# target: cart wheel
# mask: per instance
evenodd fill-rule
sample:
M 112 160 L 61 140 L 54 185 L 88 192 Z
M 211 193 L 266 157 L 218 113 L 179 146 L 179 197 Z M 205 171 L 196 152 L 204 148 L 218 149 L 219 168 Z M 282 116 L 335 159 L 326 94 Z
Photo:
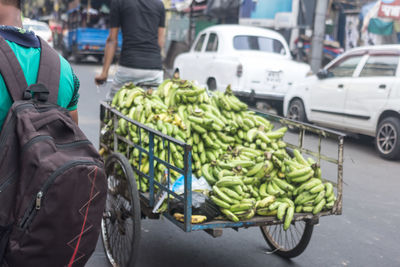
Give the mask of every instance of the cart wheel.
M 102 229 L 102 237 L 106 255 L 112 266 L 129 267 L 133 267 L 137 258 L 141 231 L 141 216 L 139 197 L 135 177 L 129 162 L 121 153 L 113 153 L 106 159 L 105 166 L 108 187 L 106 205 L 101 225 Z
M 272 250 L 277 254 L 285 258 L 292 258 L 300 255 L 304 251 L 308 244 L 311 238 L 313 230 L 314 225 L 309 222 L 311 221 L 296 221 L 291 224 L 289 229 L 286 231 L 283 230 L 283 224 L 264 226 L 260 227 L 262 233 L 266 241 Z

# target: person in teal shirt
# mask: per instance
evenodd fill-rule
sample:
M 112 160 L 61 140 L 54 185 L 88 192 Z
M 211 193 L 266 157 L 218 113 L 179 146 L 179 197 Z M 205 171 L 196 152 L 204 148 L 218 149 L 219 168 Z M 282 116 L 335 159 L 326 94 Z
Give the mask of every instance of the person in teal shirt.
M 15 54 L 20 64 L 25 76 L 28 85 L 36 83 L 38 73 L 40 58 L 40 42 L 38 38 L 33 32 L 22 29 L 21 10 L 21 0 L 0 0 L 0 36 L 5 39 Z M 62 107 L 67 108 L 70 112 L 71 117 L 78 123 L 78 116 L 77 107 L 79 96 L 79 81 L 68 62 L 64 58 L 60 56 L 61 65 L 60 73 L 61 71 L 57 104 Z M 0 73 L 0 129 L 1 129 L 9 109 L 12 105 L 12 101 L 5 84 L 2 76 Z

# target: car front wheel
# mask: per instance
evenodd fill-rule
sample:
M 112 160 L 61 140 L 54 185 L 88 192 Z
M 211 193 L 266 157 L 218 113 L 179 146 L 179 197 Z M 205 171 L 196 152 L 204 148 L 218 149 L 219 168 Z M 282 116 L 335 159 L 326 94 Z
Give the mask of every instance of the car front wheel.
M 381 157 L 392 160 L 400 158 L 400 119 L 395 117 L 388 117 L 381 121 L 378 126 L 376 136 L 376 141 L 375 141 L 377 149 Z
M 291 101 L 288 108 L 287 116 L 289 119 L 296 120 L 302 122 L 306 122 L 307 120 L 303 103 L 300 99 L 296 99 L 292 101 Z

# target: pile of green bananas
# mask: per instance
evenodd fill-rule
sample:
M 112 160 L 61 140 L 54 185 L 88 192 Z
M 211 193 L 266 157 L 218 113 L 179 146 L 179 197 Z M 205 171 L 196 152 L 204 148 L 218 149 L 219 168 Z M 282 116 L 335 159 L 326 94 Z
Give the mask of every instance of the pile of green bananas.
M 220 166 L 224 167 L 219 171 L 215 172 L 218 177 L 214 187 L 211 198 L 221 209 L 221 211 L 228 218 L 233 221 L 247 220 L 251 218 L 255 215 L 266 216 L 275 216 L 280 220 L 284 220 L 284 229 L 287 230 L 293 220 L 294 212 L 301 213 L 301 212 L 317 214 L 324 210 L 328 210 L 332 208 L 336 200 L 333 190 L 333 185 L 329 182 L 324 183 L 321 177 L 321 168 L 310 158 L 306 161 L 298 150 L 293 150 L 293 159 L 285 152 L 278 150 L 270 154 L 264 152 L 264 159 L 260 156 L 256 156 L 249 161 L 242 161 L 240 164 L 250 167 L 248 171 L 244 168 L 241 169 L 241 173 L 234 171 L 236 162 L 232 160 L 228 168 L 227 162 Z M 215 166 L 213 171 L 217 170 L 218 166 Z
M 323 182 L 321 178 L 321 170 L 312 158 L 305 160 L 299 151 L 295 150 L 293 157 L 287 153 L 286 144 L 282 139 L 287 131 L 286 127 L 274 130 L 274 125 L 264 118 L 247 109 L 247 105 L 234 96 L 229 86 L 225 92 L 216 92 L 211 96 L 202 88 L 187 80 L 173 79 L 164 81 L 155 92 L 151 90 L 146 91 L 131 84 L 125 85 L 113 99 L 112 106 L 132 119 L 184 142 L 192 146 L 192 172 L 198 177 L 203 176 L 213 188 L 211 198 L 220 207 L 223 214 L 232 221 L 247 220 L 256 215 L 265 216 L 274 216 L 283 221 L 286 230 L 294 217 L 294 211 L 318 213 L 332 208 L 335 201 L 332 184 Z M 159 138 L 155 138 L 154 155 L 169 162 L 179 168 L 183 168 L 183 151 L 181 147 L 170 142 L 169 146 Z M 144 148 L 148 148 L 149 139 L 145 132 L 121 119 L 116 130 L 117 133 L 136 143 L 141 143 Z M 149 161 L 147 156 L 136 149 L 130 150 L 120 144 L 119 150 L 129 157 L 131 164 L 138 166 L 143 173 L 149 174 Z M 165 180 L 165 165 L 155 162 L 155 179 L 161 183 Z M 140 189 L 145 192 L 149 186 L 141 179 Z M 171 175 L 172 182 L 180 175 L 172 170 Z M 108 128 L 113 125 L 108 123 Z

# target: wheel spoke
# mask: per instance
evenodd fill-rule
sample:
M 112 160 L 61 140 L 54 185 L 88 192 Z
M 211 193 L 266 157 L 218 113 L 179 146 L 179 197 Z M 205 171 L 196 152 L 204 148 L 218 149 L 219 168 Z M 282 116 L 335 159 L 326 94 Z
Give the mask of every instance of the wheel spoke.
M 294 221 L 287 230 L 283 230 L 283 224 L 273 225 L 274 226 L 261 227 L 262 232 L 267 242 L 273 251 L 283 257 L 288 258 L 296 257 L 302 253 L 306 247 L 311 237 L 313 226 L 307 222 L 303 221 Z
M 125 159 L 115 155 L 109 162 L 106 162 L 106 169 L 108 184 L 106 204 L 105 210 L 106 214 L 103 218 L 104 224 L 102 224 L 103 230 L 103 240 L 108 243 L 105 247 L 107 251 L 107 256 L 112 264 L 118 266 L 131 266 L 135 258 L 133 254 L 140 233 L 136 233 L 138 227 L 140 227 L 140 222 L 136 223 L 134 218 L 138 218 L 139 210 L 132 204 L 140 202 L 132 193 L 131 181 L 135 179 L 131 170 L 128 173 L 129 162 Z

